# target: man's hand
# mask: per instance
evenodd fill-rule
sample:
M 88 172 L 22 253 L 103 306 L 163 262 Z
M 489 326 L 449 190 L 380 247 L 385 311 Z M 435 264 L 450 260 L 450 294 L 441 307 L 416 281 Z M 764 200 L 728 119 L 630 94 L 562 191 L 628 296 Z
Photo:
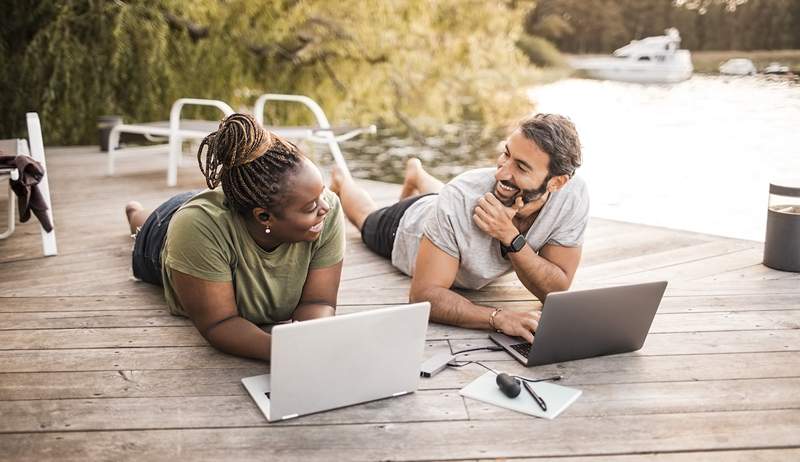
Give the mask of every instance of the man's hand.
M 494 322 L 496 329 L 507 335 L 521 337 L 530 343 L 533 343 L 534 337 L 532 333 L 538 328 L 539 320 L 541 315 L 541 311 L 533 311 L 519 312 L 507 310 L 502 310 L 495 315 Z
M 512 219 L 516 214 L 524 205 L 521 197 L 518 197 L 515 202 L 511 207 L 506 207 L 492 193 L 486 193 L 478 202 L 473 215 L 473 219 L 477 226 L 483 231 L 506 246 L 510 245 L 511 241 L 519 234 L 519 231 L 513 223 Z

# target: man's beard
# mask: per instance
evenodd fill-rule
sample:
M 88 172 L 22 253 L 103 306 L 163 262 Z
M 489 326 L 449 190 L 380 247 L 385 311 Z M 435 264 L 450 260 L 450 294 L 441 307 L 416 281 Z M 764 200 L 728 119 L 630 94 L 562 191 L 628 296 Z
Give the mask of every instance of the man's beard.
M 513 187 L 518 189 L 517 193 L 509 199 L 505 199 L 498 197 L 495 193 L 497 186 L 496 184 L 493 194 L 501 203 L 507 207 L 513 206 L 519 196 L 523 199 L 523 204 L 527 204 L 541 198 L 547 191 L 547 184 L 550 177 L 548 176 L 542 183 L 541 187 L 534 189 L 520 189 L 514 184 L 505 180 L 500 180 L 499 182 L 506 186 Z

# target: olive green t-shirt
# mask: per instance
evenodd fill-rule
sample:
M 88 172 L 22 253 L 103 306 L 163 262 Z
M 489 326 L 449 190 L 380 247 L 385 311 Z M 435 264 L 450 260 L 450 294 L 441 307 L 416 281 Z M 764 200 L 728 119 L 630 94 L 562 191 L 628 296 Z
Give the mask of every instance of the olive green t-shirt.
M 243 217 L 233 209 L 228 207 L 221 189 L 206 190 L 193 197 L 179 209 L 171 219 L 162 253 L 162 277 L 166 301 L 172 314 L 187 316 L 174 291 L 171 277 L 172 269 L 204 280 L 219 282 L 232 281 L 239 315 L 257 324 L 274 323 L 290 319 L 300 299 L 309 269 L 322 268 L 339 263 L 343 258 L 345 247 L 345 223 L 338 196 L 326 189 L 323 197 L 331 207 L 320 235 L 315 241 L 284 244 L 269 252 L 258 246 L 246 229 Z

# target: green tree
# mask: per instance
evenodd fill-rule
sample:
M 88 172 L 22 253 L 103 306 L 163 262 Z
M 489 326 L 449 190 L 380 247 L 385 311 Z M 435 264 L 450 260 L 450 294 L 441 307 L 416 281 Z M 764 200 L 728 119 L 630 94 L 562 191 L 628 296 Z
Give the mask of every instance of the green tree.
M 115 112 L 132 121 L 166 119 L 171 102 L 183 96 L 222 99 L 241 109 L 251 106 L 255 95 L 266 92 L 306 94 L 319 101 L 334 120 L 353 123 L 378 122 L 389 125 L 405 125 L 416 130 L 430 130 L 442 123 L 475 117 L 494 128 L 531 110 L 523 89 L 538 76 L 515 46 L 529 2 L 438 0 L 411 0 L 392 2 L 377 0 L 199 0 L 191 2 L 175 0 L 51 0 L 31 8 L 28 1 L 5 0 L 3 10 L 12 12 L 1 19 L 0 44 L 3 60 L 0 126 L 4 136 L 21 134 L 25 111 L 34 110 L 42 115 L 47 143 L 84 143 L 94 141 L 96 116 Z M 275 110 L 270 113 L 282 122 L 302 121 L 300 112 Z

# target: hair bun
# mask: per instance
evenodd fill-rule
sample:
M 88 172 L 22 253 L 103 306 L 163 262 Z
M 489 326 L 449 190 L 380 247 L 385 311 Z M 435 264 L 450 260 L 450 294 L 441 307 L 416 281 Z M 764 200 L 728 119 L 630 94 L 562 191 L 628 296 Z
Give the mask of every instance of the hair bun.
M 262 144 L 271 142 L 272 136 L 258 124 L 250 114 L 234 113 L 222 120 L 219 125 L 217 130 L 204 138 L 198 151 L 198 161 L 201 171 L 205 177 L 208 187 L 212 189 L 219 185 L 222 172 L 251 161 L 259 156 Z M 204 147 L 207 148 L 203 159 Z

